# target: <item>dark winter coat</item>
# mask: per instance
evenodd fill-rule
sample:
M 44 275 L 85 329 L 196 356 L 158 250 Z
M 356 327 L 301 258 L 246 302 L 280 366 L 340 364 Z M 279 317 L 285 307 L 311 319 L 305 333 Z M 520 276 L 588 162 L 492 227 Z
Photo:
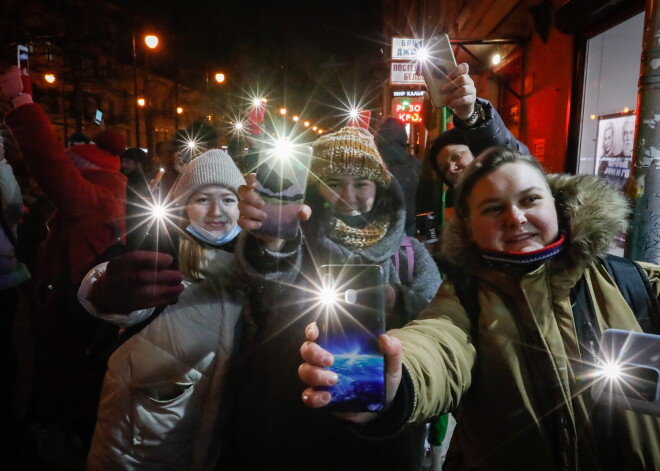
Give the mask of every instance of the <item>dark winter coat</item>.
M 388 325 L 401 325 L 413 318 L 434 295 L 440 283 L 440 277 L 432 259 L 422 244 L 414 240 L 414 281 L 409 287 L 401 284 L 398 271 L 391 261 L 392 254 L 399 249 L 403 236 L 404 206 L 399 187 L 393 180 L 390 189 L 377 196 L 390 201 L 391 226 L 381 241 L 371 247 L 361 250 L 351 250 L 326 237 L 325 228 L 329 213 L 317 199 L 310 195 L 305 201 L 312 205 L 313 216 L 303 227 L 304 242 L 295 240 L 279 254 L 266 251 L 248 234 L 242 235 L 236 253 L 242 268 L 250 278 L 252 287 L 262 293 L 252 298 L 261 302 L 251 311 L 257 328 L 254 343 L 247 349 L 251 355 L 241 371 L 243 377 L 237 393 L 239 404 L 235 438 L 239 441 L 234 449 L 237 455 L 234 469 L 277 469 L 300 470 L 312 467 L 317 470 L 380 470 L 387 469 L 408 470 L 419 469 L 425 428 L 421 427 L 382 442 L 375 442 L 359 439 L 344 424 L 326 411 L 306 409 L 301 400 L 301 394 L 305 387 L 296 374 L 301 361 L 299 351 L 304 339 L 304 327 L 317 318 L 318 312 L 312 306 L 310 289 L 317 278 L 316 267 L 328 263 L 376 263 L 384 267 L 387 281 L 397 287 L 397 316 L 388 318 Z
M 443 470 L 601 470 L 610 451 L 618 453 L 622 461 L 615 469 L 640 470 L 660 469 L 660 419 L 619 409 L 614 411 L 622 430 L 607 449 L 598 449 L 595 436 L 598 431 L 592 416 L 594 405 L 589 389 L 576 377 L 582 370 L 578 343 L 570 296 L 570 289 L 584 276 L 600 332 L 610 328 L 640 331 L 640 325 L 600 258 L 626 225 L 627 204 L 623 196 L 597 177 L 561 175 L 548 178 L 558 210 L 560 228 L 566 231 L 566 243 L 560 255 L 527 273 L 517 275 L 489 264 L 480 256 L 468 235 L 466 225 L 457 217 L 452 218 L 443 234 L 443 255 L 454 265 L 477 280 L 480 311 L 477 338 L 472 337 L 469 316 L 457 297 L 454 283 L 447 281 L 420 317 L 404 328 L 390 332 L 403 342 L 405 376 L 411 379 L 397 397 L 406 399 L 412 422 L 448 411 L 456 411 L 457 424 Z M 642 263 L 657 296 L 660 291 L 660 266 Z
M 407 235 L 415 236 L 415 217 L 416 213 L 415 200 L 421 168 L 421 162 L 414 156 L 407 153 L 407 144 L 408 138 L 403 122 L 389 117 L 382 125 L 376 137 L 376 141 L 379 152 L 389 170 L 401 187 L 406 206 L 405 230 Z

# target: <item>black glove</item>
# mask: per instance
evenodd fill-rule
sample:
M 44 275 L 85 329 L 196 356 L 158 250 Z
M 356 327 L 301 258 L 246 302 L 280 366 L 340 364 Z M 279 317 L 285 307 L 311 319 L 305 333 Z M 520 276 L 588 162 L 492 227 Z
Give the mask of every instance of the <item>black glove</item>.
M 171 256 L 163 253 L 142 251 L 136 251 L 119 256 L 108 263 L 106 271 L 101 278 L 94 283 L 91 294 L 91 300 L 98 313 L 108 313 L 127 314 L 137 310 L 164 305 L 175 304 L 178 300 L 179 295 L 184 289 L 182 272 L 176 269 L 167 269 L 173 264 L 174 260 Z

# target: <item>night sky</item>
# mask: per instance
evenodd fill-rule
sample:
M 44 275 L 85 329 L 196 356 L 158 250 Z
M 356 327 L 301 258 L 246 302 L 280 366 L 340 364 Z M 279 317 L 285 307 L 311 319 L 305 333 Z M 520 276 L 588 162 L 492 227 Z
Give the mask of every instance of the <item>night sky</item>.
M 317 119 L 338 114 L 332 107 L 353 96 L 372 98 L 378 95 L 383 74 L 380 1 L 340 0 L 326 2 L 290 0 L 274 1 L 255 0 L 245 1 L 190 0 L 177 2 L 171 7 L 164 8 L 163 2 L 144 0 L 126 4 L 141 18 L 141 27 L 161 30 L 165 40 L 163 47 L 169 50 L 158 64 L 165 74 L 178 68 L 182 81 L 194 84 L 195 77 L 200 77 L 199 69 L 222 69 L 228 77 L 227 91 L 237 97 L 249 90 L 264 91 L 275 105 L 285 104 L 293 112 L 311 114 Z

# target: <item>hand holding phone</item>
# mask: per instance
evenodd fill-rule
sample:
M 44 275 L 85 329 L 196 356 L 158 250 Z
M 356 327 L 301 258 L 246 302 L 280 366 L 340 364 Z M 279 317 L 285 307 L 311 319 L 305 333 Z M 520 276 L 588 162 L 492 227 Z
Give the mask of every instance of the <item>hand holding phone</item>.
M 256 170 L 256 185 L 254 190 L 265 203 L 261 209 L 266 213 L 266 218 L 261 221 L 261 227 L 255 231 L 274 238 L 288 240 L 293 239 L 297 234 L 300 220 L 298 215 L 302 209 L 312 151 L 311 146 L 298 146 L 287 143 L 279 143 L 282 145 L 264 149 L 260 152 Z
M 17 49 L 17 64 L 21 71 L 22 75 L 29 76 L 29 51 L 27 46 L 18 44 Z
M 304 362 L 298 370 L 299 377 L 303 383 L 309 386 L 302 392 L 302 400 L 307 407 L 314 408 L 326 407 L 331 398 L 331 393 L 319 387 L 337 384 L 338 379 L 337 375 L 329 369 L 333 363 L 334 359 L 331 354 L 321 347 L 317 342 L 319 335 L 319 327 L 316 321 L 306 326 L 305 333 L 306 341 L 301 347 L 301 355 Z M 385 356 L 385 387 L 386 393 L 385 408 L 392 403 L 400 384 L 402 375 L 402 344 L 397 338 L 382 334 L 379 339 L 380 352 Z M 377 412 L 359 412 L 349 413 L 345 412 L 335 415 L 340 419 L 358 423 L 365 423 L 378 417 L 383 411 Z
M 338 380 L 335 385 L 321 388 L 330 392 L 332 396 L 326 407 L 335 411 L 350 412 L 376 412 L 384 409 L 386 401 L 384 355 L 380 352 L 378 339 L 385 331 L 385 285 L 383 268 L 378 265 L 322 265 L 320 269 L 322 296 L 322 312 L 320 322 L 319 345 L 334 356 L 334 362 L 329 369 L 337 375 Z
M 434 107 L 441 108 L 448 105 L 444 102 L 442 90 L 443 86 L 452 80 L 448 76 L 450 71 L 456 68 L 456 63 L 449 38 L 446 34 L 441 34 L 424 41 L 423 47 L 418 54 L 418 59 L 422 74 Z

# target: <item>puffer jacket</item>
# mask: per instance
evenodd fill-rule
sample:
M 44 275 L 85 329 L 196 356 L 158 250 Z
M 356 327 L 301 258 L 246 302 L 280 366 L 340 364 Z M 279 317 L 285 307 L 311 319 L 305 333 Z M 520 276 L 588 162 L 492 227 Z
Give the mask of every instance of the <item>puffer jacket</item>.
M 183 281 L 186 286 L 177 304 L 169 306 L 149 324 L 119 347 L 110 358 L 104 381 L 96 426 L 88 459 L 88 470 L 214 470 L 223 443 L 228 415 L 225 390 L 228 368 L 236 347 L 244 296 L 236 287 L 230 266 L 234 254 L 220 250 L 212 250 L 202 281 Z M 131 325 L 147 318 L 154 310 L 150 309 L 131 313 L 128 317 L 116 315 L 99 316 L 109 321 Z M 90 272 L 83 283 L 80 294 L 85 304 L 93 282 L 104 272 L 105 263 Z
M 329 412 L 307 409 L 300 399 L 304 386 L 297 375 L 305 326 L 318 318 L 319 310 L 314 308 L 316 292 L 313 285 L 318 279 L 317 268 L 324 264 L 379 264 L 384 267 L 386 282 L 394 285 L 397 292 L 396 316 L 387 317 L 387 326 L 402 325 L 419 314 L 428 301 L 433 298 L 441 281 L 435 263 L 423 245 L 414 240 L 414 282 L 409 286 L 403 285 L 391 258 L 402 242 L 405 210 L 401 192 L 394 180 L 388 190 L 377 197 L 389 200 L 390 229 L 377 244 L 361 250 L 352 250 L 327 237 L 328 211 L 315 193 L 315 187 L 309 188 L 305 203 L 312 205 L 312 218 L 302 226 L 303 239 L 292 240 L 282 253 L 267 252 L 249 233 L 240 234 L 236 252 L 239 264 L 249 278 L 252 288 L 260 292 L 253 300 L 252 315 L 256 323 L 254 343 L 246 348 L 246 364 L 240 370 L 242 379 L 237 385 L 238 408 L 232 462 L 228 469 L 245 470 L 272 468 L 298 470 L 309 468 L 311 462 L 315 470 L 419 470 L 425 431 L 423 427 L 382 442 L 359 439 Z M 378 201 L 373 211 L 378 211 Z
M 641 331 L 636 318 L 603 265 L 601 257 L 626 224 L 627 203 L 619 193 L 595 177 L 562 175 L 549 177 L 558 210 L 560 225 L 566 232 L 566 245 L 558 257 L 527 273 L 517 275 L 497 270 L 480 257 L 459 218 L 452 218 L 443 235 L 443 253 L 449 262 L 476 278 L 480 311 L 477 339 L 471 338 L 470 320 L 459 300 L 453 282 L 445 282 L 420 318 L 402 329 L 390 332 L 403 342 L 405 377 L 401 391 L 406 391 L 411 421 L 418 421 L 448 411 L 456 411 L 457 424 L 444 469 L 453 470 L 587 470 L 606 469 L 613 464 L 602 459 L 612 450 L 598 449 L 592 412 L 594 408 L 589 389 L 575 379 L 581 368 L 578 340 L 571 307 L 570 290 L 584 274 L 594 307 L 596 319 L 601 332 L 608 328 Z M 620 410 L 613 412 L 621 421 L 621 432 L 612 444 L 621 459 L 618 469 L 635 470 L 660 469 L 660 421 L 650 416 Z M 660 293 L 660 266 L 642 263 L 656 293 Z
M 7 224 L 8 229 L 12 231 L 12 238 L 16 241 L 16 228 L 23 214 L 23 202 L 19 186 L 13 173 L 12 169 L 4 158 L 0 160 L 0 196 L 2 216 Z M 0 228 L 0 290 L 11 288 L 16 286 L 30 278 L 30 275 L 25 265 L 16 259 L 15 254 L 15 248 L 12 243 L 12 241 L 2 228 Z

